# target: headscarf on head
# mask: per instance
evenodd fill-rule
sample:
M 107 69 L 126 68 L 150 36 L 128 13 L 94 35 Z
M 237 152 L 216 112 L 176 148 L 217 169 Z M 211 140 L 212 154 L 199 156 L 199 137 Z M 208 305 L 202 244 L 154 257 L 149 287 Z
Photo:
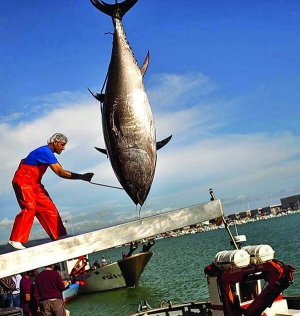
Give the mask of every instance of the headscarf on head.
M 67 137 L 64 134 L 60 133 L 55 133 L 47 142 L 47 144 L 50 144 L 54 142 L 54 141 L 67 143 L 68 141 Z

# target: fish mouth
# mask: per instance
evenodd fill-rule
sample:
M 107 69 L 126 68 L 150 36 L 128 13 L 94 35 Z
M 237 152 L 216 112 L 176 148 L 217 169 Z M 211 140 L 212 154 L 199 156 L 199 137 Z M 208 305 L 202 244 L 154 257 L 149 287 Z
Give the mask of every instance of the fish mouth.
M 143 205 L 147 197 L 151 187 L 154 176 L 155 171 L 156 159 L 156 154 L 143 149 L 135 148 L 130 148 L 123 151 L 119 158 L 119 165 L 117 169 L 120 171 L 117 175 L 120 183 L 135 204 Z

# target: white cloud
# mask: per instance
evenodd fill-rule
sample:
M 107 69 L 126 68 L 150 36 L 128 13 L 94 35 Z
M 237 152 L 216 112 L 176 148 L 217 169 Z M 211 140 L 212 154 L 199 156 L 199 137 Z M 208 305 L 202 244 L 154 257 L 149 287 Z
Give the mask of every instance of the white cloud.
M 217 197 L 224 199 L 225 213 L 231 213 L 240 209 L 243 202 L 252 199 L 265 205 L 256 205 L 250 200 L 252 207 L 267 206 L 271 194 L 273 200 L 281 198 L 275 194 L 285 190 L 300 189 L 298 175 L 300 170 L 299 157 L 300 150 L 299 145 L 300 137 L 289 132 L 275 133 L 266 132 L 242 134 L 226 132 L 226 126 L 239 119 L 233 117 L 232 108 L 242 107 L 243 98 L 238 97 L 234 100 L 218 99 L 215 95 L 216 85 L 210 82 L 208 78 L 200 74 L 178 76 L 165 74 L 160 77 L 155 77 L 150 80 L 149 94 L 152 102 L 158 141 L 173 133 L 172 141 L 159 151 L 155 178 L 147 200 L 141 211 L 142 216 L 153 214 L 160 211 L 204 202 L 209 200 L 208 188 L 213 187 Z M 95 172 L 94 182 L 116 186 L 120 186 L 106 157 L 95 150 L 93 146 L 104 147 L 99 106 L 96 101 L 85 95 L 63 92 L 52 95 L 44 96 L 34 101 L 34 112 L 40 103 L 42 111 L 39 117 L 16 124 L 16 120 L 0 124 L 0 146 L 2 161 L 0 168 L 0 209 L 2 216 L 0 242 L 4 242 L 8 239 L 14 218 L 19 211 L 11 185 L 11 180 L 20 159 L 26 156 L 29 151 L 45 143 L 52 134 L 58 131 L 66 134 L 69 139 L 66 149 L 58 159 L 64 168 L 76 172 Z M 94 230 L 110 224 L 136 218 L 138 210 L 123 190 L 111 189 L 83 182 L 60 179 L 49 170 L 44 177 L 43 182 L 57 206 L 69 232 L 78 232 Z M 37 222 L 32 231 L 31 238 L 45 237 L 43 230 Z M 160 84 L 151 85 L 154 79 Z M 239 196 L 245 196 L 242 203 Z
M 173 74 L 161 74 L 152 76 L 149 80 L 150 88 L 147 90 L 151 101 L 155 109 L 162 112 L 168 109 L 173 111 L 179 108 L 186 107 L 190 107 L 197 103 L 200 97 L 204 98 L 216 89 L 216 85 L 209 80 L 206 76 L 200 73 L 193 74 L 188 74 L 184 76 L 180 76 Z

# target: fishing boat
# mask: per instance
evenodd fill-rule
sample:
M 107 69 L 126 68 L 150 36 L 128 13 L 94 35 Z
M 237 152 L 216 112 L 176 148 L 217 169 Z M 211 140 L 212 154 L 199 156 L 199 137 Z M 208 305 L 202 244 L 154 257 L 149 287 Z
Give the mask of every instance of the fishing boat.
M 137 312 L 129 316 L 144 316 L 148 315 L 163 316 L 171 315 L 182 316 L 202 315 L 223 316 L 300 316 L 300 297 L 296 296 L 284 296 L 283 291 L 293 283 L 294 279 L 293 273 L 295 269 L 290 265 L 279 261 L 274 258 L 274 250 L 268 245 L 260 245 L 240 247 L 239 243 L 237 242 L 239 248 L 234 250 L 226 250 L 217 253 L 212 264 L 208 265 L 204 270 L 206 276 L 209 295 L 209 299 L 205 300 L 185 303 L 174 305 L 170 300 L 160 302 L 159 307 L 155 308 L 151 308 L 147 301 L 139 302 Z M 235 236 L 235 242 L 242 236 Z
M 179 304 L 172 304 L 172 301 L 160 302 L 158 308 L 152 308 L 146 300 L 138 303 L 137 313 L 131 314 L 129 316 L 165 316 L 169 315 L 184 316 L 200 315 L 207 316 L 300 316 L 300 296 L 284 296 L 283 292 L 287 288 L 294 282 L 294 267 L 275 259 L 275 253 L 271 246 L 266 244 L 249 246 L 245 245 L 247 240 L 245 235 L 241 235 L 233 236 L 225 220 L 224 216 L 221 216 L 226 230 L 230 237 L 230 243 L 233 249 L 218 252 L 210 264 L 204 268 L 209 295 L 209 299 Z M 211 189 L 211 200 L 216 199 Z
M 79 258 L 68 260 L 58 264 L 59 266 L 58 270 L 63 279 L 71 283 L 69 287 L 63 292 L 63 298 L 65 302 L 67 302 L 78 295 L 105 291 L 122 288 L 128 288 L 137 286 L 141 275 L 153 254 L 153 252 L 149 249 L 154 245 L 155 241 L 151 240 L 146 244 L 145 243 L 141 252 L 134 254 L 132 253 L 137 247 L 137 243 L 131 243 L 129 253 L 121 259 L 114 262 L 109 262 L 100 267 L 95 266 L 90 263 L 87 255 L 81 256 Z
M 62 292 L 62 293 L 64 304 L 66 304 L 71 300 L 75 298 L 78 294 L 79 290 L 79 283 L 75 283 L 73 284 L 69 284 L 71 285 L 67 286 L 66 290 Z

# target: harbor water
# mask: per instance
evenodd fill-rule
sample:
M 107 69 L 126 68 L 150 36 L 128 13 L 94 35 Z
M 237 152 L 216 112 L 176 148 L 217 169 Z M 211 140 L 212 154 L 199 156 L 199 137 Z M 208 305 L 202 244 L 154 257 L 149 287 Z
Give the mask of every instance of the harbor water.
M 192 301 L 208 299 L 208 291 L 206 287 L 206 279 L 203 271 L 206 266 L 213 262 L 216 253 L 223 250 L 231 250 L 228 234 L 224 228 L 211 231 L 157 240 L 152 250 L 154 254 L 142 274 L 138 287 L 129 289 L 122 289 L 106 292 L 80 296 L 67 304 L 72 316 L 84 316 L 107 315 L 126 316 L 137 311 L 139 301 L 147 300 L 151 307 L 158 307 L 160 302 L 170 300 L 175 304 Z M 275 251 L 275 258 L 285 263 L 289 263 L 296 268 L 295 275 L 295 282 L 283 293 L 287 295 L 300 295 L 300 251 L 299 247 L 300 233 L 300 213 L 288 215 L 249 223 L 237 226 L 238 234 L 247 236 L 247 245 L 269 244 Z M 122 251 L 128 251 L 128 247 L 121 247 L 90 255 L 90 261 L 98 259 L 103 255 L 110 261 L 120 260 Z M 236 232 L 235 227 L 229 227 L 235 236 Z M 141 250 L 140 244 L 137 252 Z

